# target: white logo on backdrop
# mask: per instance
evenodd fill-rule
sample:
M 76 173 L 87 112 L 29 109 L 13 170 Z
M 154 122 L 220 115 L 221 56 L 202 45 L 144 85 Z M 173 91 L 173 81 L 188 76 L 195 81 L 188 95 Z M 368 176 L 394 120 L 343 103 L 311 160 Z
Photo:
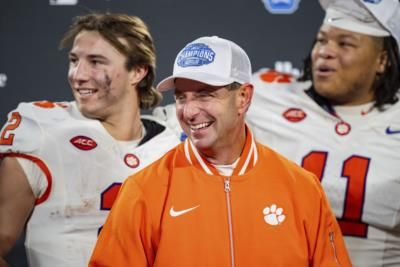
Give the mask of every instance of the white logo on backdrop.
M 0 73 L 0 87 L 4 87 L 6 86 L 7 78 L 6 74 L 2 73 Z
M 291 14 L 295 12 L 298 8 L 299 4 L 301 0 L 261 0 L 267 10 L 268 11 L 273 14 Z
M 78 1 L 79 0 L 49 0 L 49 4 L 52 5 L 77 5 Z

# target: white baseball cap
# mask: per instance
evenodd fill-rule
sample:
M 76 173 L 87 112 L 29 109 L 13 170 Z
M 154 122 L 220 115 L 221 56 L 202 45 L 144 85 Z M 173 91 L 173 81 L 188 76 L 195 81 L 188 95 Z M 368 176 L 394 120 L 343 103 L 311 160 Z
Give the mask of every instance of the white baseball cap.
M 174 64 L 173 75 L 162 80 L 157 86 L 158 91 L 165 91 L 175 88 L 174 82 L 176 78 L 184 78 L 193 80 L 215 86 L 222 86 L 237 82 L 241 84 L 250 82 L 252 73 L 250 59 L 243 49 L 233 42 L 216 36 L 210 37 L 201 37 L 187 44 L 177 55 Z
M 382 37 L 392 35 L 395 39 L 399 48 L 400 48 L 400 4 L 399 0 L 319 0 L 322 7 L 327 11 L 323 23 L 339 28 L 367 35 Z

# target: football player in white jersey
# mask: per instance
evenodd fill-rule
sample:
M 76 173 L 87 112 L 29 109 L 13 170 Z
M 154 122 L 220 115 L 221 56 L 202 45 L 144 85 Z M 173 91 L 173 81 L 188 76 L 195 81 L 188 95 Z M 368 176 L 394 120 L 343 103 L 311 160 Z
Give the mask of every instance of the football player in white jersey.
M 100 230 L 124 179 L 157 159 L 180 142 L 175 134 L 152 116 L 140 116 L 140 108 L 153 108 L 159 101 L 161 96 L 153 87 L 155 67 L 155 52 L 152 38 L 144 22 L 137 17 L 120 14 L 90 14 L 76 19 L 61 42 L 61 47 L 72 47 L 69 53 L 69 69 L 68 78 L 76 102 L 54 102 L 43 101 L 21 104 L 9 114 L 8 120 L 0 132 L 0 151 L 2 159 L 0 167 L 0 266 L 7 266 L 4 258 L 26 226 L 26 236 L 25 245 L 30 266 L 86 266 Z
M 383 0 L 379 1 L 365 0 L 320 0 L 321 4 L 326 11 L 326 15 L 318 33 L 311 52 L 305 63 L 302 81 L 297 80 L 289 74 L 279 73 L 273 70 L 264 69 L 254 74 L 253 83 L 255 87 L 253 101 L 248 114 L 247 119 L 257 139 L 275 149 L 317 175 L 320 179 L 338 219 L 354 266 L 366 267 L 391 266 L 400 266 L 400 103 L 399 99 L 400 77 L 399 55 L 400 33 L 400 5 L 398 0 Z

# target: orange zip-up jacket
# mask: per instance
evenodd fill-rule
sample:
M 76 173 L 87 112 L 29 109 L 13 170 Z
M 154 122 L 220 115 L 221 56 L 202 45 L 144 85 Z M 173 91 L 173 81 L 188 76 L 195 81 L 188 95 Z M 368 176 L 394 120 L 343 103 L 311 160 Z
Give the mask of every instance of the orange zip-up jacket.
M 189 140 L 179 145 L 159 160 L 126 180 L 102 230 L 91 259 L 89 266 L 153 266 L 172 267 L 213 266 L 217 267 L 232 266 L 297 266 L 351 266 L 340 230 L 320 184 L 316 177 L 270 149 L 255 142 L 248 129 L 245 148 L 232 175 L 228 177 L 219 175 L 213 166 L 203 159 Z

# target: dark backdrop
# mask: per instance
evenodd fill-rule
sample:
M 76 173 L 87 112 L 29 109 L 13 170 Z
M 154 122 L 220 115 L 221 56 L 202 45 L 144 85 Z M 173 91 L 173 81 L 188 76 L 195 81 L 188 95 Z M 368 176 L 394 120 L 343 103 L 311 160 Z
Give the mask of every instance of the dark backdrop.
M 293 1 L 298 1 L 298 9 L 292 14 L 273 14 L 267 10 L 261 0 L 159 0 L 74 0 L 76 5 L 55 5 L 72 0 L 36 0 L 32 1 L 20 0 L 0 0 L 0 125 L 4 124 L 8 112 L 16 107 L 18 103 L 23 101 L 46 100 L 57 101 L 72 100 L 70 89 L 66 80 L 67 70 L 67 51 L 58 51 L 58 42 L 75 16 L 94 11 L 122 12 L 140 16 L 148 25 L 155 41 L 157 52 L 157 82 L 172 72 L 173 61 L 178 51 L 187 43 L 198 37 L 206 35 L 215 35 L 233 40 L 247 51 L 251 59 L 254 71 L 262 67 L 273 67 L 276 61 L 287 61 L 292 63 L 294 67 L 301 68 L 302 61 L 309 49 L 323 16 L 323 12 L 317 0 L 264 0 L 274 6 L 290 5 Z M 7 256 L 12 266 L 26 266 L 21 240 L 16 248 Z M 172 102 L 172 95 L 166 95 L 162 104 Z

